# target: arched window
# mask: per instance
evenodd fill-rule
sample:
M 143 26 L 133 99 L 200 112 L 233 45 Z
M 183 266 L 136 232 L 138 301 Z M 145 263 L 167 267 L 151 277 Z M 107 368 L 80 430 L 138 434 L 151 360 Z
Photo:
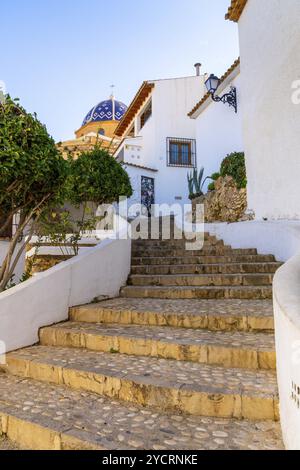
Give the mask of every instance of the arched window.
M 99 129 L 98 133 L 99 135 L 103 135 L 104 137 L 105 133 L 105 131 L 102 127 L 101 129 Z

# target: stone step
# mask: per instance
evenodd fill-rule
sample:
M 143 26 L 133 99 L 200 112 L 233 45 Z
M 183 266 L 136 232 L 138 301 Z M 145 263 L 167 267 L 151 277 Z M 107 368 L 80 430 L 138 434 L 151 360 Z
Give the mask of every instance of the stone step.
M 110 398 L 100 397 L 96 394 L 71 390 L 67 387 L 48 384 L 28 379 L 24 380 L 5 374 L 0 374 L 0 429 L 2 433 L 16 443 L 21 449 L 47 450 L 161 450 L 284 450 L 279 423 L 268 421 L 259 422 L 215 419 L 158 412 L 144 409 L 137 405 L 122 403 Z
M 172 240 L 167 239 L 163 240 L 149 239 L 144 240 L 140 239 L 136 240 L 132 240 L 132 246 L 135 248 L 145 248 L 143 247 L 160 248 L 162 247 L 167 248 L 180 248 L 185 247 L 186 243 L 187 243 L 188 239 L 184 238 L 178 239 L 170 239 Z M 204 240 L 204 244 L 210 246 L 224 246 L 224 241 L 218 239 L 214 236 L 206 236 L 201 240 Z M 194 241 L 197 239 L 192 237 L 190 241 Z M 198 240 L 200 239 L 198 236 Z
M 273 278 L 272 274 L 255 274 L 216 274 L 212 275 L 206 274 L 193 275 L 189 274 L 181 275 L 131 275 L 128 280 L 128 285 L 137 286 L 266 286 L 272 285 Z
M 229 247 L 222 247 L 208 246 L 204 245 L 202 249 L 192 250 L 187 250 L 186 248 L 172 249 L 165 248 L 160 249 L 158 248 L 132 249 L 132 258 L 143 257 L 153 257 L 155 258 L 163 256 L 172 257 L 170 256 L 178 257 L 182 257 L 186 256 L 190 257 L 195 256 L 212 256 L 241 255 L 245 256 L 252 255 L 257 255 L 257 249 L 233 249 Z
M 87 305 L 70 308 L 70 320 L 77 322 L 100 323 L 111 323 L 123 325 L 165 326 L 194 329 L 209 329 L 213 331 L 274 331 L 274 322 L 272 301 L 268 300 L 218 300 L 178 299 L 174 300 L 154 299 L 117 298 Z
M 266 273 L 273 274 L 281 267 L 281 263 L 237 263 L 196 265 L 198 264 L 174 265 L 148 265 L 132 266 L 131 273 L 135 275 L 140 274 L 156 275 L 183 274 L 232 274 L 255 273 Z
M 219 287 L 213 286 L 190 287 L 180 286 L 127 286 L 121 289 L 121 296 L 129 298 L 145 298 L 168 299 L 249 299 L 258 300 L 267 299 L 272 299 L 272 286 L 221 286 Z
M 164 327 L 144 327 L 131 325 L 103 324 L 90 324 L 77 322 L 69 322 L 40 329 L 40 345 L 51 346 L 83 348 L 94 351 L 109 352 L 113 351 L 123 354 L 141 356 L 146 356 L 215 365 L 221 365 L 225 367 L 272 370 L 276 368 L 274 334 L 261 334 L 233 332 L 216 332 L 200 330 Z
M 166 411 L 187 413 L 196 416 L 258 420 L 278 420 L 278 397 L 276 381 L 276 374 L 272 371 L 255 371 L 243 369 L 231 369 L 209 365 L 147 357 L 130 356 L 121 354 L 111 354 L 83 349 L 36 346 L 8 354 L 5 370 L 14 375 L 60 385 L 66 385 L 72 388 L 148 407 L 158 408 L 161 413 Z
M 195 256 L 188 254 L 190 252 L 186 252 L 185 256 L 177 257 L 172 256 L 170 257 L 166 256 L 152 257 L 132 257 L 132 266 L 143 265 L 182 265 L 191 264 L 195 265 L 202 264 L 217 264 L 240 263 L 273 263 L 276 261 L 274 255 L 242 255 L 232 254 L 225 256 L 213 256 L 201 255 Z

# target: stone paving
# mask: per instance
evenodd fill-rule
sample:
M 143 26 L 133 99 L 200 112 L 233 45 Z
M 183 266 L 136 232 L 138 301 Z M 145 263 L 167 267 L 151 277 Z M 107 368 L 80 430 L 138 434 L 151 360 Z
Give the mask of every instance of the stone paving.
M 273 274 L 280 265 L 272 255 L 257 255 L 255 249 L 233 250 L 214 238 L 208 237 L 203 251 L 186 252 L 182 244 L 140 241 L 133 246 L 133 253 L 142 256 L 132 258 L 134 274 L 120 293 L 121 298 L 70 309 L 70 322 L 40 329 L 40 345 L 10 353 L 0 375 L 0 433 L 25 449 L 147 449 L 151 450 L 252 449 L 283 449 L 280 432 L 277 382 L 275 369 L 274 328 L 271 285 Z M 10 445 L 5 439 L 2 446 Z
M 91 351 L 85 349 L 67 348 L 56 347 L 54 356 L 52 347 L 42 346 L 36 346 L 8 354 L 8 365 L 10 360 L 17 359 L 55 366 L 59 368 L 72 369 L 120 377 L 146 383 L 151 379 L 158 384 L 166 386 L 174 386 L 178 388 L 197 389 L 207 386 L 215 393 L 222 393 L 226 390 L 238 393 L 249 393 L 261 396 L 266 395 L 277 396 L 277 387 L 276 374 L 271 371 L 240 370 L 221 367 L 214 367 L 203 364 L 199 364 L 182 361 L 173 361 L 148 357 L 140 357 Z
M 276 365 L 274 335 L 267 333 L 256 335 L 252 333 L 230 332 L 214 332 L 207 330 L 148 326 L 142 327 L 134 325 L 104 324 L 93 324 L 69 322 L 41 329 L 40 340 L 42 345 L 53 346 L 86 348 L 95 351 L 109 352 L 113 350 L 123 354 L 139 356 L 148 356 L 164 358 L 235 367 L 259 369 L 275 369 Z
M 91 324 L 76 322 L 66 322 L 51 327 L 48 329 L 63 330 L 80 334 L 97 335 L 116 337 L 126 337 L 134 339 L 147 339 L 151 340 L 156 339 L 161 342 L 172 343 L 195 345 L 199 344 L 203 345 L 214 344 L 226 346 L 234 348 L 244 348 L 256 350 L 259 349 L 263 351 L 273 351 L 275 347 L 274 335 L 270 334 L 264 334 L 254 335 L 250 333 L 232 332 L 214 332 L 207 330 L 174 328 L 166 327 L 146 326 L 142 328 L 136 325 L 102 324 Z
M 0 452 L 1 450 L 4 451 L 20 450 L 18 448 L 13 442 L 6 438 L 0 437 Z M 1 456 L 0 458 L 1 460 Z
M 7 359 L 7 371 L 17 375 L 58 384 L 66 384 L 73 388 L 83 390 L 145 406 L 156 407 L 160 410 L 174 410 L 189 414 L 229 418 L 261 420 L 271 419 L 278 420 L 278 401 L 276 375 L 271 371 L 226 368 L 189 362 L 97 352 L 83 349 L 38 346 L 8 354 Z
M 258 299 L 256 300 L 272 299 L 272 286 L 230 286 L 203 286 L 199 287 L 189 286 L 130 286 L 130 285 L 121 289 L 121 297 L 140 298 L 178 299 L 242 299 Z
M 101 309 L 122 311 L 126 310 L 142 312 L 155 312 L 165 316 L 168 313 L 173 313 L 191 315 L 215 315 L 213 314 L 233 316 L 242 314 L 252 316 L 260 316 L 273 317 L 273 308 L 272 301 L 266 300 L 247 300 L 233 299 L 229 301 L 221 300 L 209 300 L 205 299 L 197 300 L 193 300 L 187 299 L 183 300 L 179 299 L 175 301 L 171 299 L 167 300 L 163 299 L 136 299 L 116 298 L 93 304 L 86 305 L 82 308 L 87 309 L 94 310 L 98 307 Z
M 131 298 L 118 298 L 70 309 L 71 320 L 83 322 L 114 323 L 143 325 L 151 325 L 168 326 L 184 328 L 208 328 L 213 331 L 217 330 L 228 331 L 236 330 L 243 331 L 259 331 L 274 330 L 274 323 L 272 301 L 268 300 L 245 300 L 235 299 L 227 300 L 217 299 L 213 300 L 201 299 L 157 299 L 145 298 L 141 299 Z
M 283 448 L 279 423 L 270 422 L 255 422 L 198 417 L 191 417 L 145 409 L 138 406 L 128 405 L 90 393 L 74 391 L 62 386 L 56 386 L 26 379 L 21 379 L 4 374 L 0 376 L 0 416 L 4 414 L 25 419 L 34 424 L 43 422 L 43 426 L 56 434 L 56 440 L 52 436 L 39 444 L 39 448 L 51 448 L 51 444 L 57 448 L 93 448 L 122 450 L 123 449 L 136 450 L 140 449 L 155 450 L 211 450 L 215 449 L 242 450 L 277 450 Z M 24 434 L 23 440 L 29 439 Z M 14 431 L 12 423 L 12 435 Z

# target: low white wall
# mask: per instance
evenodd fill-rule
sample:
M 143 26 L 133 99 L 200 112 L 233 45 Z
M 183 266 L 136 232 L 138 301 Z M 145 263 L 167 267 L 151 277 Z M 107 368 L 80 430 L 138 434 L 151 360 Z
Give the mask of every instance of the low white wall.
M 274 296 L 275 327 L 276 335 L 277 367 L 278 381 L 280 397 L 280 403 L 281 423 L 285 445 L 288 450 L 300 450 L 300 254 L 298 254 L 282 267 L 275 275 L 273 292 Z
M 205 224 L 205 230 L 218 237 L 224 240 L 225 244 L 230 244 L 234 248 L 257 248 L 260 254 L 274 254 L 277 260 L 285 262 L 300 251 L 300 221 L 280 220 L 282 221 L 254 221 L 235 223 L 230 224 L 226 223 Z
M 230 224 L 206 224 L 205 229 L 223 240 L 235 248 L 257 248 L 260 254 L 274 254 L 279 261 L 287 261 L 277 272 L 274 278 L 273 290 L 275 323 L 276 349 L 278 382 L 280 398 L 280 405 L 281 423 L 285 445 L 288 450 L 300 450 L 300 221 L 275 221 L 263 222 L 253 221 Z
M 25 249 L 24 251 L 18 262 L 14 272 L 14 276 L 13 281 L 15 283 L 19 282 L 19 281 L 23 274 L 25 269 Z M 9 244 L 8 240 L 1 239 L 3 240 L 0 240 L 0 266 L 6 256 Z M 20 249 L 20 247 L 19 243 L 16 248 L 16 253 L 19 247 Z
M 38 332 L 41 327 L 63 321 L 67 319 L 69 307 L 90 302 L 97 298 L 111 298 L 119 295 L 120 288 L 125 285 L 130 271 L 131 255 L 131 240 L 126 235 L 127 228 L 121 232 L 120 239 L 110 240 L 105 240 L 97 246 L 68 261 L 64 262 L 5 292 L 0 295 L 0 341 L 5 342 L 6 352 L 34 344 L 38 341 Z

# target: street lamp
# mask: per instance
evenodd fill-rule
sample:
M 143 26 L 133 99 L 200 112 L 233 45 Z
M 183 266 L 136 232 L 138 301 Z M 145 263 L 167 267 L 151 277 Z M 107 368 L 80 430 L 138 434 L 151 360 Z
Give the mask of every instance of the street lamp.
M 237 96 L 236 89 L 237 88 L 233 87 L 230 88 L 230 92 L 225 94 L 221 97 L 216 95 L 216 92 L 220 84 L 220 79 L 216 76 L 213 74 L 211 74 L 205 83 L 206 87 L 212 98 L 214 102 L 222 102 L 225 104 L 227 103 L 229 106 L 234 108 L 236 113 L 237 113 Z

